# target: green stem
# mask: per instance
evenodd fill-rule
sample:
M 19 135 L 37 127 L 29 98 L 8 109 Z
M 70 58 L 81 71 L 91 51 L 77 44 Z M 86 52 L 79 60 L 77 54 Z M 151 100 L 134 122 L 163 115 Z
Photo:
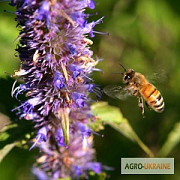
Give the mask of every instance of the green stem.
M 141 148 L 150 158 L 154 157 L 154 155 L 150 149 L 137 137 L 135 137 L 136 141 Z
M 111 122 L 107 123 L 115 129 L 122 133 L 123 135 L 127 137 L 133 141 L 136 141 L 137 143 L 140 147 L 148 156 L 152 158 L 153 156 L 154 158 L 154 155 L 150 149 L 145 145 L 137 135 L 130 125 L 127 120 L 124 119 L 123 122 L 119 123 L 109 123 Z

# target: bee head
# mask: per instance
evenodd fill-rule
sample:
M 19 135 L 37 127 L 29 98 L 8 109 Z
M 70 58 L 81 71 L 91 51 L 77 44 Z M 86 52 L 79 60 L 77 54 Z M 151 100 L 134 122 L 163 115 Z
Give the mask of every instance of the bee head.
M 134 77 L 135 71 L 133 69 L 129 69 L 127 70 L 126 70 L 123 76 L 123 83 L 128 84 L 130 80 Z

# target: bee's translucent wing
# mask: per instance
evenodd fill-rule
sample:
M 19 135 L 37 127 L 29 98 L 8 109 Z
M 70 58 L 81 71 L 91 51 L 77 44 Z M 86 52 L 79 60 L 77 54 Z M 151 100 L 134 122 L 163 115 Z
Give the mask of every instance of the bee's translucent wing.
M 160 69 L 159 71 L 154 73 L 149 76 L 147 76 L 147 78 L 149 81 L 149 82 L 153 83 L 153 84 L 157 82 L 162 83 L 164 83 L 167 79 L 167 73 L 164 69 Z
M 108 85 L 110 86 L 106 86 L 103 90 L 104 93 L 109 96 L 113 98 L 117 98 L 123 100 L 125 100 L 129 95 L 130 97 L 129 91 L 128 93 L 127 89 L 117 85 Z

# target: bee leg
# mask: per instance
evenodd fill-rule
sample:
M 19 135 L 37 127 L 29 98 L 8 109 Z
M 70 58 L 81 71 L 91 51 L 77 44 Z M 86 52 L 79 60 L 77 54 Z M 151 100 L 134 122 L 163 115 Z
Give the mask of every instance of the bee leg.
M 139 95 L 138 94 L 138 90 L 134 90 L 133 92 L 132 90 L 132 95 L 135 96 Z
M 147 102 L 145 100 L 145 103 L 146 107 L 150 109 L 151 111 L 151 109 Z
M 144 108 L 143 99 L 144 98 L 140 97 L 138 99 L 138 106 L 140 107 L 143 119 L 144 117 L 145 119 L 144 112 Z

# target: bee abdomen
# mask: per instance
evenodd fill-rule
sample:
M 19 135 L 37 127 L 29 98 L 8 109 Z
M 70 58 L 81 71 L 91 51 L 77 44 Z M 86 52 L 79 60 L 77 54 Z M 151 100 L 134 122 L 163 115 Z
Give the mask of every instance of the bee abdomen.
M 140 92 L 142 93 L 145 100 L 150 107 L 157 112 L 159 112 L 159 113 L 163 111 L 164 109 L 164 102 L 163 98 L 160 93 L 153 85 L 149 84 Z
M 164 109 L 164 102 L 163 98 L 158 90 L 158 97 L 154 98 L 154 100 L 150 101 L 151 107 L 157 112 L 162 112 Z

